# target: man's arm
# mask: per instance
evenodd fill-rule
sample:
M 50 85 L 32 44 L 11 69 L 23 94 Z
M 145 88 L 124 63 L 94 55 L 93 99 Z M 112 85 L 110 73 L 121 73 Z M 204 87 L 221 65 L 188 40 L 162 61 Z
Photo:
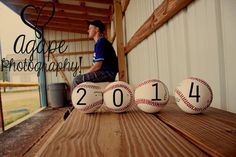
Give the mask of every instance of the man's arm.
M 90 72 L 94 72 L 100 70 L 102 66 L 103 62 L 104 61 L 97 61 L 99 62 L 95 62 L 95 64 L 87 71 Z

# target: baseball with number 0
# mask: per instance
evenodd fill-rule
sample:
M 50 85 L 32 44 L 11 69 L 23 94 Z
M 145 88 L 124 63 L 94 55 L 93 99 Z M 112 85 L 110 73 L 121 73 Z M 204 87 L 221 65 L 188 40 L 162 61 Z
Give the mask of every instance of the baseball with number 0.
M 139 84 L 138 85 L 135 90 L 135 103 L 139 109 L 145 112 L 150 113 L 154 113 L 160 111 L 167 103 L 169 99 L 169 94 L 167 86 L 162 82 L 160 80 L 154 79 L 150 79 L 152 80 L 146 80 L 142 82 Z
M 88 82 L 84 82 L 75 87 L 72 92 L 72 97 L 71 95 L 73 105 L 75 108 L 84 113 L 91 113 L 95 111 L 99 108 L 100 108 L 103 103 L 103 99 L 102 90 L 100 86 L 95 84 L 96 83 Z
M 181 82 L 176 88 L 175 91 L 175 99 L 177 104 L 183 111 L 191 114 L 195 114 L 200 113 L 205 110 L 209 107 L 213 99 L 213 93 L 211 88 L 206 81 L 202 80 L 203 79 L 193 77 L 189 77 Z
M 124 112 L 133 104 L 134 100 L 134 94 L 133 88 L 127 83 L 122 81 L 118 81 L 116 82 L 110 83 L 105 89 L 103 93 L 104 99 L 104 103 L 107 110 L 114 112 Z

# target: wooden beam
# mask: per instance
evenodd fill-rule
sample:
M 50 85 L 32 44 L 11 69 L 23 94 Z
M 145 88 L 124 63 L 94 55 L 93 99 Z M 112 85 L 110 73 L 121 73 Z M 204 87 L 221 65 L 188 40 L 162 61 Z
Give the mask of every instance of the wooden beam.
M 132 37 L 129 41 L 127 45 L 125 47 L 125 51 L 126 55 L 128 53 L 141 42 L 145 39 L 151 34 L 159 28 L 170 19 L 180 11 L 192 2 L 194 0 L 165 0 L 161 5 L 156 8 L 152 14 L 146 21 L 137 31 Z
M 116 37 L 116 33 L 115 31 L 111 39 L 111 43 L 113 43 Z
M 91 20 L 100 19 L 101 21 L 108 22 L 110 21 L 109 14 L 106 14 L 106 16 L 89 15 L 86 13 L 71 13 L 63 11 L 55 11 L 55 13 L 53 17 L 53 18 L 58 17 L 75 19 L 86 20 Z M 42 16 L 48 16 L 48 18 L 46 19 L 48 19 L 50 15 L 51 17 L 52 11 L 46 10 L 45 10 L 40 14 L 40 18 Z M 38 18 L 38 13 L 33 9 L 29 9 L 26 11 L 26 15 L 37 15 Z
M 130 0 L 123 0 L 121 6 L 122 4 L 122 12 L 124 15 L 126 11 L 129 4 Z
M 90 13 L 104 15 L 110 15 L 111 13 L 109 9 L 98 8 L 85 6 L 75 5 L 68 4 L 62 3 L 53 3 L 55 4 L 55 8 L 61 10 L 68 10 L 77 11 L 85 13 Z M 34 5 L 38 7 L 42 7 L 44 6 L 46 1 L 30 0 L 9 0 L 5 3 L 12 4 L 18 6 L 24 6 L 30 4 Z M 45 8 L 52 8 L 52 5 L 46 5 Z
M 88 51 L 84 52 L 66 52 L 59 54 L 61 53 L 58 53 L 54 54 L 55 57 L 60 56 L 66 56 L 79 55 L 87 55 L 94 54 L 94 52 L 92 51 Z
M 66 42 L 74 42 L 87 41 L 93 41 L 93 39 L 91 38 L 79 38 L 77 39 L 61 39 L 64 40 Z M 61 40 L 54 40 L 57 42 L 61 42 Z M 46 41 L 49 42 L 49 41 L 50 40 Z
M 81 66 L 81 69 L 85 70 L 83 69 L 88 69 L 92 66 Z M 73 70 L 66 68 L 68 69 L 63 69 L 60 71 L 73 71 Z M 46 72 L 55 72 L 57 70 L 49 70 L 51 71 L 47 70 Z
M 115 17 L 116 17 L 115 25 L 116 31 L 117 50 L 118 59 L 119 67 L 119 80 L 127 82 L 126 69 L 125 56 L 124 49 L 123 34 L 122 17 L 123 17 L 122 12 L 121 4 L 120 0 L 114 0 Z
M 66 82 L 69 87 L 70 85 L 70 84 L 65 74 L 63 73 L 65 72 L 59 71 L 59 73 L 64 81 Z M 49 53 L 52 55 L 50 56 L 55 63 L 58 64 L 57 60 L 53 53 Z M 46 46 L 48 46 L 48 45 L 47 41 L 45 47 Z M 44 41 L 46 41 L 45 39 L 44 37 Z
M 39 83 L 35 83 L 37 82 L 33 83 L 27 83 L 13 82 L 0 82 L 0 87 L 30 87 L 39 86 Z
M 112 5 L 113 3 L 113 1 L 111 0 L 77 0 L 75 1 L 84 2 L 89 2 L 100 3 Z
M 64 23 L 50 22 L 51 23 L 47 24 L 45 28 L 50 27 L 63 28 L 78 29 L 78 30 L 87 31 L 88 29 L 88 27 L 86 26 L 79 25 L 68 23 Z M 39 27 L 43 27 L 44 23 L 40 22 L 41 23 L 37 23 L 38 28 Z
M 0 87 L 0 133 L 4 132 L 5 131 L 4 122 L 3 112 L 2 103 L 1 89 Z
M 111 24 L 106 24 L 106 31 L 107 39 L 111 39 Z
M 47 27 L 43 30 L 51 30 L 65 32 L 71 32 L 76 33 L 87 34 L 87 31 L 84 31 L 76 29 L 65 28 L 51 27 Z

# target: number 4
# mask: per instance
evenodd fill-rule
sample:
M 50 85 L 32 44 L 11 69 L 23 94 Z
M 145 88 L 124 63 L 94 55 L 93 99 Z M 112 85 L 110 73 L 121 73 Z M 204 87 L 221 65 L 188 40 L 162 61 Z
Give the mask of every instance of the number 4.
M 196 95 L 193 95 L 192 90 L 193 92 L 193 87 L 194 83 L 192 81 L 189 94 L 189 97 L 194 97 L 192 98 L 196 97 L 196 102 L 199 102 L 200 95 L 199 94 L 199 87 L 200 86 L 196 85 Z

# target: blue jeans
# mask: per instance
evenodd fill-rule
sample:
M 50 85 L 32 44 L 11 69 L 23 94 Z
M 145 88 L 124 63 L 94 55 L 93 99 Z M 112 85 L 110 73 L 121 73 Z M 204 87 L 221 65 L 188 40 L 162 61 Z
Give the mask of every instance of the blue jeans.
M 74 78 L 72 85 L 72 90 L 79 84 L 85 82 L 111 82 L 115 81 L 115 78 L 117 73 L 108 71 L 95 71 L 97 72 L 92 72 L 84 74 L 79 75 Z

